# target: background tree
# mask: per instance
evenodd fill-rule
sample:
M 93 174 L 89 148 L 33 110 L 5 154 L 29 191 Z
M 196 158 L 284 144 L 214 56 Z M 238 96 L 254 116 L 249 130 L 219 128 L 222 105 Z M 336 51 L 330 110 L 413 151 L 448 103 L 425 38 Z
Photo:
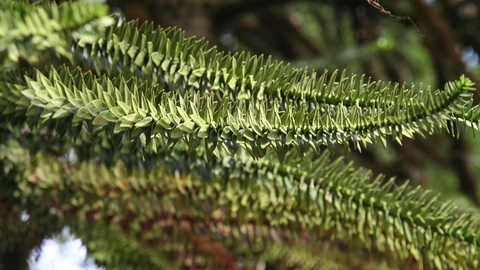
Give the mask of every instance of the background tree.
M 209 93 L 211 86 L 195 85 L 195 76 L 205 75 L 199 51 L 188 51 L 199 65 L 195 72 L 179 69 L 188 59 L 174 53 L 152 54 L 137 33 L 145 34 L 146 41 L 156 38 L 189 48 L 206 48 L 183 39 L 176 31 L 167 32 L 164 38 L 145 26 L 136 32 L 135 25 L 106 31 L 106 38 L 119 37 L 118 41 L 98 43 L 94 30 L 101 29 L 112 21 L 99 15 L 106 10 L 92 4 L 90 12 L 81 13 L 79 7 L 71 9 L 74 25 L 50 26 L 60 34 L 48 42 L 37 43 L 39 29 L 48 29 L 48 23 L 39 26 L 28 21 L 14 38 L 6 34 L 20 24 L 2 23 L 2 43 L 18 47 L 3 46 L 2 55 L 2 163 L 3 238 L 2 267 L 16 269 L 26 266 L 25 257 L 44 237 L 68 225 L 84 240 L 95 260 L 112 268 L 132 267 L 237 268 L 314 268 L 335 269 L 339 264 L 350 269 L 394 267 L 394 262 L 420 268 L 452 268 L 473 264 L 476 220 L 471 216 L 456 218 L 450 204 L 427 203 L 421 192 L 407 192 L 406 186 L 390 193 L 393 182 L 381 187 L 382 179 L 369 186 L 370 174 L 359 174 L 359 169 L 345 170 L 340 161 L 329 165 L 325 147 L 316 147 L 325 153 L 319 157 L 300 144 L 290 143 L 295 150 L 308 156 L 300 163 L 295 151 L 288 152 L 277 144 L 274 152 L 265 153 L 261 142 L 247 146 L 245 152 L 229 139 L 223 142 L 227 151 L 267 157 L 257 161 L 210 151 L 217 148 L 216 134 L 200 128 L 209 118 L 192 118 L 193 127 L 200 126 L 194 136 L 184 137 L 193 129 L 182 113 L 184 98 L 196 103 L 195 95 L 168 95 L 187 85 L 202 94 Z M 271 55 L 278 59 L 292 61 L 295 67 L 309 66 L 319 71 L 346 68 L 349 73 L 366 74 L 376 80 L 422 83 L 437 87 L 466 73 L 474 80 L 478 60 L 462 61 L 462 56 L 476 57 L 475 24 L 478 20 L 477 3 L 464 1 L 460 3 L 409 1 L 384 4 L 385 11 L 410 16 L 420 32 L 407 20 L 398 22 L 365 3 L 340 1 L 149 1 L 144 3 L 112 2 L 111 7 L 120 7 L 127 17 L 152 20 L 164 26 L 181 26 L 188 34 L 206 37 L 221 49 Z M 398 176 L 396 185 L 401 185 L 407 178 L 453 195 L 457 203 L 470 206 L 478 203 L 475 174 L 471 167 L 470 148 L 465 140 L 452 140 L 442 134 L 422 140 L 401 139 L 402 146 L 390 141 L 385 151 L 380 144 L 364 148 L 360 159 L 355 155 L 348 156 L 378 172 Z M 157 140 L 140 134 L 153 134 L 149 119 L 135 108 L 146 108 L 147 100 L 154 100 L 186 120 Z M 315 207 L 300 204 L 303 185 L 321 177 L 341 180 L 320 184 L 312 194 L 320 193 L 325 206 L 322 218 L 314 221 Z M 7 2 L 3 18 L 15 22 L 37 9 Z M 451 103 L 466 107 L 469 102 L 462 99 L 471 85 L 467 79 L 447 88 L 461 96 Z M 431 123 L 446 127 L 454 134 L 459 134 L 457 122 L 459 111 L 449 110 L 446 119 Z M 456 178 L 439 178 L 437 166 L 456 172 L 460 190 L 470 201 L 451 191 Z M 273 78 L 293 84 L 302 77 L 284 78 L 281 74 L 293 71 L 279 64 L 272 64 Z M 47 63 L 58 67 L 67 59 L 86 70 L 93 69 L 93 75 L 64 67 L 56 70 L 42 67 Z M 345 86 L 333 94 L 333 105 L 352 95 L 352 86 Z M 232 94 L 223 88 L 237 83 L 227 80 L 211 103 Z M 374 202 L 369 206 L 361 196 L 389 203 L 388 209 L 380 210 Z M 235 66 L 228 56 L 220 65 L 230 72 Z M 79 89 L 74 98 L 62 99 L 73 85 Z M 399 92 L 384 90 L 372 96 L 374 100 Z M 237 62 L 257 63 L 244 55 L 234 57 Z M 286 153 L 284 165 L 265 161 L 277 159 L 276 152 L 280 158 Z M 114 96 L 118 106 L 112 106 L 102 90 Z M 295 163 L 301 164 L 305 175 L 290 166 Z M 408 105 L 399 105 L 394 111 L 410 111 Z M 327 139 L 327 145 L 338 154 L 343 154 Z M 476 108 L 472 110 L 471 126 L 475 127 Z M 172 151 L 174 143 L 181 146 L 186 151 Z M 419 230 L 434 231 L 434 237 L 426 236 Z M 394 207 L 396 200 L 413 203 Z M 69 42 L 75 43 L 73 56 L 69 52 Z M 29 222 L 22 221 L 22 213 L 29 213 Z M 275 192 L 268 188 L 268 180 L 275 184 Z M 396 211 L 391 220 L 378 221 Z M 112 79 L 95 80 L 104 73 Z M 348 140 L 336 139 L 348 149 Z M 160 41 L 160 51 L 170 47 Z M 461 241 L 451 234 L 458 229 Z M 11 69 L 20 70 L 18 76 L 12 76 Z M 197 137 L 209 143 L 199 146 Z M 251 136 L 242 132 L 243 143 Z M 378 254 L 389 254 L 388 260 L 380 258 Z M 46 17 L 41 12 L 31 20 Z M 189 82 L 181 81 L 182 76 L 190 76 Z M 295 215 L 284 209 L 298 209 Z M 216 53 L 205 53 L 213 60 Z M 301 181 L 289 183 L 291 177 Z M 18 17 L 7 17 L 14 11 Z M 253 180 L 267 183 L 259 186 Z M 379 134 L 382 141 L 389 138 Z M 389 221 L 394 229 L 388 230 Z

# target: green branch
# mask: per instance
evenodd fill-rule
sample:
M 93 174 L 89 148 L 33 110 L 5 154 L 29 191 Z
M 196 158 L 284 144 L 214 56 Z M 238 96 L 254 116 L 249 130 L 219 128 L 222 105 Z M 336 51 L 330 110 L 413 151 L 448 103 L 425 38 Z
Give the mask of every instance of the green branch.
M 291 262 L 314 266 L 320 262 L 312 253 L 325 240 L 341 241 L 359 250 L 376 250 L 400 262 L 410 261 L 418 267 L 435 268 L 478 269 L 478 217 L 455 211 L 452 203 L 440 203 L 427 192 L 404 185 L 394 189 L 393 179 L 385 182 L 381 175 L 372 180 L 372 173 L 345 163 L 340 159 L 331 163 L 325 148 L 333 149 L 340 143 L 348 152 L 352 146 L 357 149 L 380 140 L 385 146 L 387 135 L 401 143 L 402 136 L 413 137 L 415 133 L 432 133 L 438 129 L 446 129 L 456 137 L 466 127 L 479 130 L 480 106 L 472 107 L 473 82 L 464 77 L 446 85 L 444 90 L 407 89 L 391 83 L 383 84 L 361 77 L 325 73 L 320 76 L 262 56 L 258 57 L 243 53 L 233 55 L 220 53 L 203 42 L 185 38 L 181 30 L 154 28 L 152 23 L 138 26 L 136 22 L 103 28 L 114 21 L 109 17 L 102 17 L 108 10 L 99 3 L 38 4 L 30 6 L 23 2 L 5 1 L 0 5 L 0 48 L 0 135 L 8 142 L 0 146 L 0 162 L 13 187 L 6 198 L 12 201 L 42 202 L 42 211 L 49 207 L 74 218 L 72 222 L 81 233 L 85 224 L 97 224 L 107 240 L 113 231 L 126 237 L 103 245 L 115 252 L 115 245 L 126 255 L 133 247 L 122 247 L 129 238 L 138 239 L 138 250 L 125 260 L 130 264 L 140 263 L 143 257 L 150 266 L 168 260 L 170 251 L 180 251 L 187 255 L 197 250 L 211 261 L 227 267 L 230 262 L 246 262 L 249 258 L 283 262 L 282 254 L 289 250 Z M 75 68 L 63 66 L 30 70 L 21 64 L 44 64 L 47 56 L 60 55 L 61 61 L 71 59 Z M 117 162 L 119 158 L 135 160 L 146 157 L 139 166 L 150 167 L 148 173 Z M 82 151 L 89 153 L 76 163 L 70 164 L 59 158 L 70 151 L 80 156 Z M 169 222 L 180 227 L 172 237 L 162 225 Z M 210 252 L 213 247 L 228 253 L 229 262 Z M 110 262 L 104 253 L 104 263 L 112 266 L 123 258 L 116 257 Z M 304 232 L 310 241 L 300 249 Z M 275 154 L 282 160 L 282 165 L 276 162 Z M 169 245 L 157 245 L 163 239 Z M 148 251 L 149 245 L 159 249 Z
M 215 93 L 190 92 L 183 94 L 176 92 L 166 92 L 158 87 L 139 83 L 135 77 L 128 81 L 121 76 L 111 80 L 106 77 L 94 78 L 91 73 L 83 73 L 78 69 L 71 71 L 63 66 L 58 71 L 50 70 L 47 74 L 37 71 L 22 78 L 20 73 L 4 73 L 0 85 L 0 103 L 5 120 L 21 123 L 26 120 L 33 126 L 50 126 L 62 136 L 68 132 L 76 139 L 81 130 L 77 128 L 82 122 L 92 127 L 91 138 L 95 137 L 98 132 L 109 132 L 110 136 L 117 134 L 128 137 L 131 146 L 139 146 L 140 152 L 155 153 L 167 146 L 171 147 L 181 140 L 187 141 L 188 152 L 195 152 L 201 143 L 205 144 L 207 157 L 218 153 L 219 146 L 223 146 L 232 156 L 239 147 L 246 148 L 253 157 L 263 157 L 267 148 L 274 148 L 281 159 L 291 145 L 304 155 L 310 147 L 318 153 L 322 151 L 322 146 L 332 147 L 336 144 L 343 144 L 347 152 L 350 148 L 349 142 L 353 140 L 353 146 L 358 149 L 379 139 L 385 144 L 387 134 L 400 142 L 402 135 L 412 138 L 414 133 L 434 133 L 434 127 L 449 128 L 449 122 L 475 122 L 464 117 L 478 113 L 469 112 L 472 82 L 463 77 L 458 81 L 447 85 L 445 91 L 420 92 L 417 98 L 405 98 L 403 94 L 394 97 L 395 103 L 387 108 L 379 108 L 365 111 L 358 107 L 349 111 L 342 104 L 324 106 L 286 101 L 283 105 L 277 100 L 261 100 L 253 101 L 242 99 L 232 102 L 225 98 L 219 101 Z M 309 110 L 311 105 L 319 107 Z
M 124 226 L 124 218 L 128 220 L 128 231 L 138 234 L 143 226 L 163 216 L 173 215 L 178 217 L 183 213 L 201 220 L 218 219 L 224 228 L 253 224 L 275 228 L 293 233 L 292 239 L 296 239 L 295 234 L 306 229 L 316 239 L 312 244 L 326 238 L 344 241 L 350 245 L 368 250 L 374 247 L 380 252 L 402 261 L 412 258 L 420 265 L 455 267 L 459 269 L 476 269 L 476 245 L 478 238 L 477 218 L 467 214 L 457 214 L 452 204 L 438 202 L 427 193 L 404 185 L 392 191 L 393 180 L 383 185 L 382 177 L 378 177 L 371 183 L 371 172 L 364 172 L 338 160 L 330 164 L 327 151 L 320 158 L 308 157 L 300 163 L 292 153 L 287 154 L 287 163 L 296 165 L 280 165 L 268 162 L 266 158 L 261 162 L 245 157 L 241 159 L 230 159 L 226 156 L 212 163 L 199 160 L 191 162 L 184 158 L 165 161 L 148 174 L 137 172 L 125 177 L 124 168 L 121 164 L 109 169 L 99 166 L 92 162 L 69 167 L 67 175 L 65 168 L 47 160 L 42 161 L 35 170 L 45 198 L 57 198 L 71 210 L 70 202 L 83 213 L 97 213 L 98 217 L 113 217 L 112 227 Z M 66 188 L 58 195 L 49 195 L 49 191 L 55 191 L 59 186 Z M 162 235 L 162 230 L 151 231 L 153 239 L 157 239 L 156 235 Z M 198 175 L 200 171 L 206 172 L 211 180 L 206 183 L 204 175 Z M 262 237 L 262 234 L 248 234 L 251 238 Z M 92 194 L 86 198 L 79 190 Z M 193 171 L 190 175 L 182 168 Z M 280 238 L 272 241 L 285 241 Z M 172 167 L 171 171 L 164 167 Z
M 0 45 L 0 64 L 5 68 L 15 67 L 14 63 L 24 60 L 31 65 L 41 62 L 45 63 L 47 55 L 55 56 L 57 54 L 72 60 L 71 47 L 75 41 L 79 44 L 83 45 L 96 42 L 101 34 L 105 27 L 113 23 L 113 19 L 105 16 L 108 12 L 108 7 L 98 2 L 88 1 L 82 1 L 59 5 L 45 1 L 33 5 L 29 5 L 22 1 L 5 0 L 0 2 Z

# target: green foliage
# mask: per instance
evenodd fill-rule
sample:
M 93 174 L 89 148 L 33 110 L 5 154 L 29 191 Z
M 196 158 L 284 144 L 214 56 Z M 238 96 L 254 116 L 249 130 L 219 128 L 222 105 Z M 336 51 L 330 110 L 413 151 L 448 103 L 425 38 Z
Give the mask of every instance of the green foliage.
M 97 40 L 102 28 L 113 23 L 112 18 L 102 17 L 109 11 L 107 6 L 92 1 L 87 4 L 81 2 L 59 5 L 47 1 L 43 1 L 33 5 L 28 5 L 23 1 L 16 1 L 8 0 L 0 2 L 0 17 L 3 21 L 0 25 L 0 63 L 5 67 L 16 67 L 20 61 L 25 61 L 30 64 L 35 64 L 41 62 L 45 63 L 49 54 L 72 58 L 70 49 L 74 40 L 80 44 L 92 43 Z
M 355 19 L 345 6 L 316 1 L 316 3 L 309 2 L 297 3 L 288 9 L 299 25 L 299 30 L 313 42 L 321 57 L 316 57 L 312 59 L 300 60 L 293 63 L 295 67 L 308 67 L 315 70 L 334 69 L 346 69 L 350 72 L 358 74 L 365 72 L 364 65 L 370 64 L 379 78 L 383 80 L 388 78 L 387 71 L 378 58 L 383 58 L 399 66 L 410 67 L 398 69 L 400 81 L 419 83 L 426 85 L 435 85 L 435 73 L 432 67 L 431 58 L 428 51 L 421 44 L 421 38 L 416 29 L 405 27 L 389 17 L 385 16 L 379 18 L 382 28 L 379 37 L 366 44 L 358 44 L 358 31 L 368 32 L 364 28 L 356 29 L 352 26 Z
M 211 269 L 253 267 L 261 261 L 276 269 L 330 269 L 327 256 L 316 256 L 326 242 L 338 248 L 343 242 L 359 257 L 374 252 L 387 255 L 386 262 L 424 269 L 478 269 L 478 216 L 455 210 L 453 203 L 441 203 L 427 191 L 405 185 L 396 188 L 393 181 L 338 159 L 330 162 L 330 153 L 340 144 L 347 152 L 379 141 L 386 147 L 387 135 L 400 143 L 403 136 L 411 138 L 444 129 L 457 136 L 468 127 L 478 131 L 479 106 L 472 106 L 473 83 L 465 76 L 446 85 L 444 90 L 409 88 L 397 84 L 374 82 L 362 76 L 324 72 L 321 76 L 275 61 L 243 53 L 232 55 L 208 48 L 205 42 L 185 38 L 181 30 L 154 28 L 152 24 L 125 23 L 104 28 L 114 20 L 103 16 L 107 10 L 97 3 L 39 4 L 30 6 L 22 2 L 3 2 L 5 20 L 0 21 L 0 53 L 3 66 L 0 70 L 0 134 L 4 140 L 0 148 L 1 183 L 0 198 L 30 213 L 38 206 L 42 211 L 37 223 L 58 219 L 57 225 L 69 225 L 82 237 L 93 257 L 100 263 L 112 269 L 147 269 L 169 265 L 174 269 L 194 265 Z M 43 63 L 46 50 L 70 59 L 73 68 L 63 65 L 35 69 L 18 64 L 25 59 L 30 64 Z M 18 234 L 8 220 L 0 222 L 1 227 Z M 24 26 L 39 21 L 40 31 Z M 60 19 L 72 14 L 73 20 Z M 72 44 L 73 57 L 68 52 Z
M 197 235 L 190 235 L 198 229 L 246 258 L 266 259 L 261 251 L 266 250 L 266 257 L 278 243 L 280 237 L 295 249 L 300 232 L 308 232 L 313 239 L 333 239 L 355 243 L 368 250 L 374 248 L 401 261 L 412 259 L 424 262 L 428 269 L 440 265 L 449 269 L 461 266 L 458 261 L 463 262 L 465 269 L 476 268 L 476 253 L 477 231 L 474 227 L 478 219 L 471 215 L 457 213 L 452 204 L 439 202 L 419 188 L 413 189 L 406 184 L 392 190 L 393 178 L 384 184 L 380 176 L 370 183 L 371 172 L 353 168 L 351 163 L 345 165 L 340 159 L 329 164 L 327 150 L 319 157 L 310 156 L 299 162 L 294 152 L 289 152 L 284 165 L 269 161 L 272 157 L 256 161 L 247 156 L 232 159 L 227 156 L 210 164 L 200 158 L 190 163 L 186 157 L 172 158 L 146 175 L 138 171 L 127 177 L 121 164 L 109 169 L 91 162 L 69 168 L 70 177 L 65 173 L 62 163 L 44 159 L 35 170 L 42 182 L 43 196 L 57 198 L 65 203 L 64 207 L 79 209 L 79 216 L 90 216 L 94 211 L 96 216 L 111 217 L 109 222 L 112 229 L 125 230 L 146 242 L 161 239 L 171 245 L 159 249 L 164 251 L 180 249 L 184 252 L 193 252 Z M 315 257 L 308 250 L 290 255 L 289 259 L 315 266 Z M 52 193 L 57 185 L 69 187 L 60 194 Z M 165 234 L 166 224 L 171 224 L 173 232 Z M 310 241 L 302 245 L 311 245 L 313 250 L 318 244 Z M 176 167 L 175 173 L 162 168 Z M 271 230 L 283 236 L 271 236 Z M 114 242 L 109 245 L 112 250 L 118 245 Z M 241 241 L 245 236 L 249 239 L 248 244 Z M 182 222 L 188 223 L 187 229 L 182 227 Z M 154 217 L 161 220 L 152 223 Z M 275 260 L 282 258 L 281 252 Z

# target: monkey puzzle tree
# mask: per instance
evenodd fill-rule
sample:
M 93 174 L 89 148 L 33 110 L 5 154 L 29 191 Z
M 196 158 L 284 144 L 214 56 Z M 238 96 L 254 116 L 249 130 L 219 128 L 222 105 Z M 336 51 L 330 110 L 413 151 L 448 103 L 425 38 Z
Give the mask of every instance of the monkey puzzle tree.
M 2 202 L 0 226 L 1 265 L 5 268 L 25 268 L 26 255 L 46 236 L 68 226 L 83 240 L 91 256 L 108 269 L 298 269 L 337 269 L 339 264 L 351 268 L 370 264 L 372 268 L 453 269 L 474 269 L 478 267 L 478 216 L 455 208 L 454 204 L 441 202 L 427 191 L 404 184 L 396 187 L 393 179 L 385 179 L 340 158 L 331 161 L 332 152 L 359 150 L 378 142 L 389 148 L 387 137 L 399 142 L 416 134 L 427 136 L 443 129 L 456 136 L 467 130 L 478 130 L 480 110 L 472 101 L 473 82 L 464 76 L 445 85 L 443 90 L 415 88 L 373 81 L 362 74 L 348 76 L 343 72 L 325 72 L 321 75 L 261 56 L 222 53 L 193 38 L 185 38 L 181 30 L 156 28 L 151 23 L 119 22 L 118 16 L 107 16 L 107 8 L 100 3 L 85 1 L 64 4 L 6 1 L 0 3 L 0 137 L 0 198 Z

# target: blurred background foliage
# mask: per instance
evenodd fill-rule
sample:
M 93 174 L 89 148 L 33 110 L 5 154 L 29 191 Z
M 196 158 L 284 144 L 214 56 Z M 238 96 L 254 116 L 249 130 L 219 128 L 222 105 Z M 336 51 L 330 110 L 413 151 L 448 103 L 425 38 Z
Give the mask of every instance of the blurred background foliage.
M 163 27 L 179 27 L 186 31 L 187 36 L 203 37 L 220 50 L 235 52 L 248 51 L 257 54 L 271 55 L 276 59 L 291 62 L 294 67 L 308 67 L 322 74 L 324 69 L 332 71 L 345 69 L 348 74 L 365 74 L 375 80 L 390 81 L 426 87 L 441 88 L 447 81 L 456 79 L 464 73 L 480 86 L 480 63 L 478 53 L 480 49 L 480 2 L 473 0 L 402 0 L 381 2 L 384 9 L 398 16 L 407 16 L 412 19 L 398 20 L 381 12 L 364 0 L 324 0 L 320 1 L 280 0 L 107 0 L 112 12 L 120 12 L 126 20 L 152 21 Z M 389 140 L 389 148 L 385 149 L 380 145 L 370 146 L 361 153 L 352 153 L 346 157 L 378 173 L 397 177 L 398 185 L 409 179 L 415 185 L 420 185 L 442 193 L 442 198 L 452 200 L 462 207 L 478 212 L 480 205 L 478 178 L 480 174 L 480 145 L 473 135 L 467 134 L 466 138 L 453 139 L 447 134 L 441 134 L 425 138 L 403 139 L 402 146 Z M 8 220 L 12 231 L 23 232 L 25 239 L 0 256 L 4 269 L 26 269 L 26 259 L 31 250 L 39 247 L 44 237 L 60 232 L 64 226 L 61 212 L 49 206 L 42 207 L 42 201 L 20 201 L 16 204 L 5 200 L 0 193 L 0 205 L 3 221 Z M 29 154 L 9 151 L 21 147 L 0 144 L 0 157 L 3 163 L 2 175 L 11 179 L 17 179 L 28 166 L 20 167 L 22 156 Z M 382 262 L 377 263 L 345 257 L 342 250 L 331 249 L 329 258 L 333 262 L 329 269 L 389 269 Z M 131 254 L 137 252 L 135 239 L 124 239 L 112 233 L 111 241 L 118 241 L 118 257 L 124 252 Z M 22 222 L 22 209 L 15 209 L 19 205 L 26 205 L 36 210 L 29 213 L 29 219 L 34 221 L 36 215 L 53 219 L 46 222 Z M 35 175 L 31 175 L 29 183 L 0 181 L 0 190 L 6 194 L 10 191 L 18 192 L 17 184 L 28 185 L 35 182 Z M 86 229 L 80 235 L 84 239 L 95 239 L 95 233 L 102 230 L 109 232 L 107 228 Z M 140 251 L 137 259 L 147 265 L 152 256 L 145 257 Z M 55 139 L 45 136 L 45 145 L 56 145 Z M 158 254 L 158 261 L 173 254 Z M 31 149 L 39 146 L 23 145 L 21 149 Z M 216 250 L 205 241 L 205 249 Z M 480 101 L 480 94 L 475 92 L 476 102 Z M 8 239 L 3 240 L 2 245 L 8 245 Z M 19 131 L 18 137 L 28 136 Z M 18 166 L 9 166 L 9 161 Z M 0 132 L 4 137 L 9 133 Z M 2 143 L 9 138 L 1 138 Z

